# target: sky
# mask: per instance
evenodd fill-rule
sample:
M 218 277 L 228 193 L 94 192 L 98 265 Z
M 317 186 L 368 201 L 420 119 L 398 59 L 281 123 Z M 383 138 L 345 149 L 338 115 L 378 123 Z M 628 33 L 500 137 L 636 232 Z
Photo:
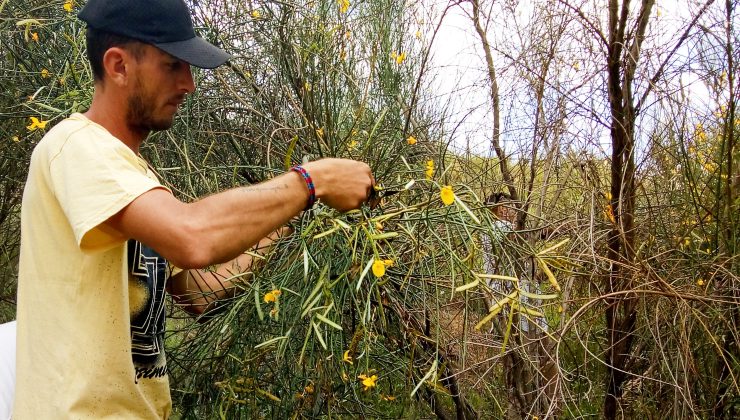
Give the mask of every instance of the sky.
M 437 75 L 431 90 L 437 94 L 440 102 L 450 105 L 452 111 L 446 121 L 447 135 L 452 136 L 452 147 L 458 152 L 468 151 L 480 155 L 490 155 L 491 121 L 490 103 L 488 98 L 489 88 L 481 44 L 468 14 L 459 6 L 453 6 L 447 14 L 432 46 L 433 65 Z M 693 0 L 660 0 L 654 9 L 649 31 L 656 43 L 665 45 L 664 50 L 672 48 L 683 30 L 682 26 L 698 7 L 700 2 Z M 589 139 L 578 146 L 589 148 L 597 153 L 608 154 L 610 141 L 607 129 L 599 129 L 586 120 L 572 119 L 569 128 L 575 137 Z M 694 73 L 684 72 L 678 77 L 669 81 L 676 89 L 680 83 L 699 107 L 712 107 L 707 88 Z M 516 39 L 507 23 L 489 25 L 488 36 L 492 43 L 505 43 L 516 48 Z M 447 2 L 443 0 L 429 0 L 426 4 L 427 26 L 426 40 L 431 39 L 431 30 L 438 19 Z M 514 127 L 513 121 L 526 117 L 515 100 L 502 104 L 502 125 Z M 504 147 L 510 151 L 520 149 L 526 145 L 526 134 L 514 131 L 503 134 Z M 516 6 L 516 19 L 520 27 L 525 26 L 533 11 L 533 1 L 517 1 Z M 502 93 L 516 91 L 518 87 L 506 83 L 516 80 L 504 74 L 499 74 L 499 82 Z M 686 50 L 679 50 L 676 56 L 691 61 L 696 53 Z M 497 55 L 496 67 L 506 68 L 510 61 Z M 606 2 L 585 0 L 583 4 L 601 4 Z M 594 98 L 581 98 L 586 103 Z M 569 28 L 577 29 L 578 25 L 571 24 Z

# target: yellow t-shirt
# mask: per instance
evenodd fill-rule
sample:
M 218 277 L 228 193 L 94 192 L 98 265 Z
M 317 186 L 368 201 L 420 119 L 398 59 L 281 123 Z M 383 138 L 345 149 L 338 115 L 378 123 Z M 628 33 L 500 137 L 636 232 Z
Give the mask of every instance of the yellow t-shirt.
M 155 188 L 163 188 L 144 160 L 104 129 L 80 114 L 74 114 L 50 130 L 34 149 L 22 203 L 20 264 L 19 269 L 17 315 L 17 375 L 14 419 L 144 419 L 169 417 L 171 401 L 163 347 L 165 261 L 154 252 L 127 238 L 102 223 L 145 192 Z

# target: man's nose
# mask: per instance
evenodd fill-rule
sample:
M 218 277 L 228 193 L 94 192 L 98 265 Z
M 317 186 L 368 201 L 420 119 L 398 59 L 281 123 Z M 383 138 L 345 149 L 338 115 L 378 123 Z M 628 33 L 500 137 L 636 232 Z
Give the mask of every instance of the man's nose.
M 194 80 L 192 75 L 191 66 L 186 64 L 183 68 L 183 73 L 180 78 L 181 79 L 180 84 L 180 88 L 187 93 L 191 93 L 194 92 L 195 88 Z

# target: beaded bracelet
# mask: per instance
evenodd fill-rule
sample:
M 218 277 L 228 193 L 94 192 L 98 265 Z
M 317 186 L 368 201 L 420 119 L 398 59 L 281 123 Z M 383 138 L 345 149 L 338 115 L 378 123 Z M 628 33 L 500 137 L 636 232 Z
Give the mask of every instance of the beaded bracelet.
M 309 196 L 308 203 L 305 209 L 306 211 L 312 208 L 316 200 L 316 193 L 314 184 L 312 179 L 308 172 L 300 165 L 297 165 L 290 168 L 290 170 L 298 173 L 301 175 L 307 186 L 309 191 Z

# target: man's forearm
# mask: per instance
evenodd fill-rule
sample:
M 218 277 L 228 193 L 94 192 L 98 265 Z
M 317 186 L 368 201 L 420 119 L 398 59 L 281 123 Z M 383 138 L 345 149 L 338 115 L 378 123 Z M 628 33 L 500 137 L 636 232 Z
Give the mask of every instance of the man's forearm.
M 242 289 L 235 283 L 250 281 L 261 257 L 269 253 L 277 240 L 291 233 L 291 228 L 284 227 L 275 231 L 261 240 L 250 250 L 240 255 L 231 261 L 220 265 L 214 270 L 196 269 L 185 270 L 177 275 L 170 279 L 169 290 L 176 302 L 184 308 L 187 312 L 199 315 L 210 311 L 218 301 L 236 297 Z
M 153 189 L 141 195 L 106 222 L 127 237 L 136 239 L 155 250 L 178 267 L 187 268 L 200 268 L 232 260 L 299 213 L 307 205 L 309 196 L 308 182 L 298 173 L 292 171 L 255 186 L 237 188 L 209 196 L 193 203 L 183 203 L 163 189 Z M 341 159 L 324 159 L 304 165 L 313 177 L 316 195 L 323 203 L 340 211 L 357 208 L 366 200 L 374 182 L 368 166 L 359 162 Z

